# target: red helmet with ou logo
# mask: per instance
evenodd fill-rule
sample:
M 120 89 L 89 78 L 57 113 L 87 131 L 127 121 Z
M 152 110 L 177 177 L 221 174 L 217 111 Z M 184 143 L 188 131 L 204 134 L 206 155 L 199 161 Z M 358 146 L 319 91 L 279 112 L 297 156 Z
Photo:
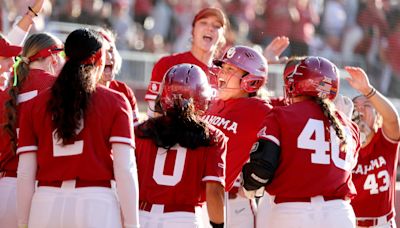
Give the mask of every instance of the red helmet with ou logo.
M 192 102 L 193 102 L 196 109 L 202 111 L 206 110 L 211 99 L 213 94 L 213 91 L 210 85 L 209 85 L 207 77 L 205 73 L 199 66 L 191 64 L 179 64 L 170 68 L 165 74 L 161 89 L 160 98 L 160 104 L 163 111 L 168 111 L 166 110 L 173 108 L 177 104 L 181 107 L 185 106 Z
M 327 98 L 333 100 L 337 95 L 339 88 L 339 79 L 340 77 L 338 69 L 335 64 L 325 58 L 321 57 L 308 56 L 310 57 L 301 58 L 292 60 L 287 63 L 284 72 L 285 94 L 289 99 L 300 95 L 305 95 L 322 98 L 323 99 Z
M 228 63 L 237 67 L 248 73 L 241 79 L 241 83 L 240 88 L 249 93 L 255 92 L 262 86 L 267 82 L 268 70 L 268 66 L 267 61 L 263 55 L 253 49 L 249 47 L 241 46 L 233 46 L 226 52 L 221 60 L 213 60 L 214 64 L 221 67 L 223 63 Z

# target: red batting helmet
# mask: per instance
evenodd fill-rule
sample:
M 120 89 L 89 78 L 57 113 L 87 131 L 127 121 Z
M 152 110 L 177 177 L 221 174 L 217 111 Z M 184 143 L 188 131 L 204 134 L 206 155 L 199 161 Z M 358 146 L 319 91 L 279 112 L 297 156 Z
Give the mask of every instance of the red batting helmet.
M 170 68 L 165 74 L 161 89 L 160 98 L 160 104 L 163 111 L 173 108 L 176 103 L 182 107 L 187 105 L 192 102 L 193 102 L 196 109 L 203 111 L 207 109 L 209 101 L 211 100 L 213 93 L 211 86 L 209 85 L 207 77 L 205 73 L 199 66 L 192 64 L 179 64 Z
M 221 60 L 215 60 L 213 61 L 215 65 L 220 66 L 224 63 L 228 63 L 237 67 L 243 70 L 248 73 L 241 79 L 241 83 L 240 88 L 249 93 L 255 92 L 262 86 L 267 82 L 268 70 L 268 66 L 267 61 L 264 56 L 253 49 L 249 47 L 241 46 L 234 46 L 226 52 Z
M 309 56 L 309 57 L 302 58 L 289 61 L 285 67 L 284 71 L 285 95 L 289 98 L 295 97 L 301 95 L 306 95 L 315 97 L 319 97 L 323 99 L 327 98 L 333 100 L 337 95 L 339 88 L 339 78 L 340 78 L 338 69 L 335 64 L 334 64 L 327 59 L 322 57 Z

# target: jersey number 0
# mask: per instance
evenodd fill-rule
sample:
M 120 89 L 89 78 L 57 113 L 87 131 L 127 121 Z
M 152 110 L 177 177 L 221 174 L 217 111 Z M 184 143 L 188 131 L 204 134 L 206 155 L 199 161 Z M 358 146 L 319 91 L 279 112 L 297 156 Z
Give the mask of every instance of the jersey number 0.
M 162 148 L 158 148 L 157 155 L 155 160 L 155 164 L 153 174 L 153 178 L 157 184 L 161 185 L 170 186 L 174 186 L 181 181 L 186 157 L 187 149 L 177 145 L 176 145 L 168 150 L 177 150 L 176 157 L 174 164 L 173 174 L 171 175 L 165 175 L 164 172 L 165 163 L 168 155 L 167 149 Z

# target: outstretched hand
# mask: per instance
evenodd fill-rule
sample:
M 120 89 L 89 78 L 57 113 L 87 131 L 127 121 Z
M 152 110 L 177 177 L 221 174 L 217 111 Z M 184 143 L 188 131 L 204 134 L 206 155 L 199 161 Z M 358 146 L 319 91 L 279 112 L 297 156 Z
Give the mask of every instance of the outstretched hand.
M 290 44 L 289 39 L 288 37 L 284 36 L 279 36 L 275 38 L 274 38 L 270 44 L 264 49 L 264 56 L 268 61 L 269 64 L 273 64 L 284 63 L 288 60 L 288 57 L 284 56 L 285 57 L 279 57 L 283 52 L 289 45 Z
M 346 79 L 352 87 L 362 94 L 364 95 L 371 91 L 372 86 L 370 83 L 367 75 L 363 69 L 359 67 L 356 67 L 346 66 L 345 69 L 350 75 L 352 77 L 346 78 Z
M 40 13 L 42 11 L 44 4 L 44 2 L 47 0 L 35 0 L 34 5 L 33 3 L 32 8 L 36 13 Z

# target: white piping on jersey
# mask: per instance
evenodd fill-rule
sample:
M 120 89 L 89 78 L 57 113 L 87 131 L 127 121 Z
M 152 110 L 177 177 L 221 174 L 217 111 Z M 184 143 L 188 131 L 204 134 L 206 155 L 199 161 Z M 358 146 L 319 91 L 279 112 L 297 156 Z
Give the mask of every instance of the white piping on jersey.
M 225 185 L 225 182 L 223 178 L 214 176 L 206 176 L 201 180 L 204 181 L 214 181 L 219 182 L 223 185 Z
M 273 142 L 279 146 L 280 146 L 280 142 L 275 136 L 271 135 L 264 135 L 261 137 L 269 140 Z
M 109 141 L 112 143 L 122 143 L 131 145 L 135 145 L 133 143 L 133 140 L 130 138 L 124 137 L 112 136 Z
M 386 140 L 393 144 L 396 144 L 400 142 L 400 139 L 396 140 L 391 139 L 387 136 L 383 130 L 384 129 L 381 129 L 382 133 L 382 134 Z
M 150 100 L 155 100 L 157 96 L 158 95 L 151 95 L 147 94 L 146 96 L 145 94 L 145 99 Z
M 18 104 L 28 101 L 32 99 L 38 95 L 38 90 L 35 90 L 31 91 L 19 94 L 17 98 L 17 104 Z
M 38 146 L 25 146 L 23 147 L 19 147 L 16 152 L 17 154 L 20 153 L 27 152 L 36 151 L 38 150 Z

